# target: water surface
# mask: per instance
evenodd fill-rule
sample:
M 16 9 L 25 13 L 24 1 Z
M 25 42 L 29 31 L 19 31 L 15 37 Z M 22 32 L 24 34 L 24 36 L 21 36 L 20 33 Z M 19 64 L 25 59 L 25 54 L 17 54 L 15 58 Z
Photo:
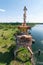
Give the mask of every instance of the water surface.
M 36 24 L 33 28 L 32 26 L 31 33 L 32 36 L 35 40 L 35 44 L 32 44 L 32 47 L 33 51 L 35 54 L 36 59 L 37 63 L 36 65 L 43 65 L 43 25 L 41 24 L 37 25 Z M 40 56 L 38 56 L 38 52 L 39 48 L 41 51 Z M 36 54 L 36 52 L 37 52 L 37 53 Z

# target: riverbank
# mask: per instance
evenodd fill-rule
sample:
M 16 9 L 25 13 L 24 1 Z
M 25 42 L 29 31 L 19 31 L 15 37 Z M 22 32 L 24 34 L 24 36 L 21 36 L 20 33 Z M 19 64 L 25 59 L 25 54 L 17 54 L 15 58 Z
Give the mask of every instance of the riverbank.
M 18 57 L 22 60 L 24 61 L 25 59 L 25 61 L 28 60 L 27 62 L 22 62 L 14 58 L 14 54 L 13 54 L 16 47 L 15 36 L 14 38 L 15 33 L 17 33 L 18 32 L 17 25 L 9 24 L 2 24 L 4 23 L 0 24 L 0 65 L 24 65 L 22 64 L 27 65 L 31 65 L 31 63 L 28 58 L 29 58 L 30 53 L 26 50 L 25 49 L 19 52 L 18 56 L 16 57 Z M 26 54 L 26 55 L 25 57 L 24 54 Z M 26 52 L 27 52 L 28 53 L 26 53 Z

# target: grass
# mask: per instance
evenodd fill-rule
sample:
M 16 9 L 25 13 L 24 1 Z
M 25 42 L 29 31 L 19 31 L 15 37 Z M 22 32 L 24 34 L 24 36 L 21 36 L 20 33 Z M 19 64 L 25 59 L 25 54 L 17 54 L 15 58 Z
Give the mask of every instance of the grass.
M 24 63 L 14 58 L 14 57 L 13 53 L 15 48 L 16 48 L 16 44 L 14 34 L 19 30 L 13 25 L 5 24 L 7 25 L 3 24 L 5 25 L 1 24 L 0 25 L 0 65 L 24 65 L 22 64 L 27 65 L 31 65 L 31 62 L 27 59 L 29 59 L 30 55 L 30 53 L 26 50 L 28 49 L 22 48 L 18 49 L 20 52 L 19 51 L 17 57 L 21 59 L 23 61 L 24 61 L 28 60 L 28 61 Z M 21 51 L 19 50 L 24 49 Z
M 17 58 L 23 62 L 29 61 L 30 59 L 31 54 L 30 53 L 27 49 L 22 47 L 23 48 L 17 49 L 19 50 L 17 54 Z

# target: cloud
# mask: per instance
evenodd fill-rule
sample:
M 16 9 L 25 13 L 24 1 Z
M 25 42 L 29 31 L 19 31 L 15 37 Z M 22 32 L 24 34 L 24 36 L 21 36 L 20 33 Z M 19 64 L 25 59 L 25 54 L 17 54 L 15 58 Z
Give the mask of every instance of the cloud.
M 1 9 L 0 8 L 0 12 L 5 12 L 7 10 Z

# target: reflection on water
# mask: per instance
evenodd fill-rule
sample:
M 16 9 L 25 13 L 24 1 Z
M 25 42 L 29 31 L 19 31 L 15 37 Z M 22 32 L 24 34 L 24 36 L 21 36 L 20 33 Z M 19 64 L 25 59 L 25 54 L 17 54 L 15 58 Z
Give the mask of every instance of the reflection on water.
M 32 48 L 34 53 L 40 49 L 42 52 L 43 50 L 43 25 L 39 25 L 41 24 L 34 26 L 31 30 L 31 34 L 32 36 L 35 40 L 35 44 L 32 44 Z M 39 57 L 37 53 L 36 52 L 35 56 L 38 62 L 41 64 L 36 63 L 38 64 L 36 65 L 43 65 L 43 64 L 40 63 L 41 61 L 43 63 L 43 53 L 39 54 L 41 55 Z

